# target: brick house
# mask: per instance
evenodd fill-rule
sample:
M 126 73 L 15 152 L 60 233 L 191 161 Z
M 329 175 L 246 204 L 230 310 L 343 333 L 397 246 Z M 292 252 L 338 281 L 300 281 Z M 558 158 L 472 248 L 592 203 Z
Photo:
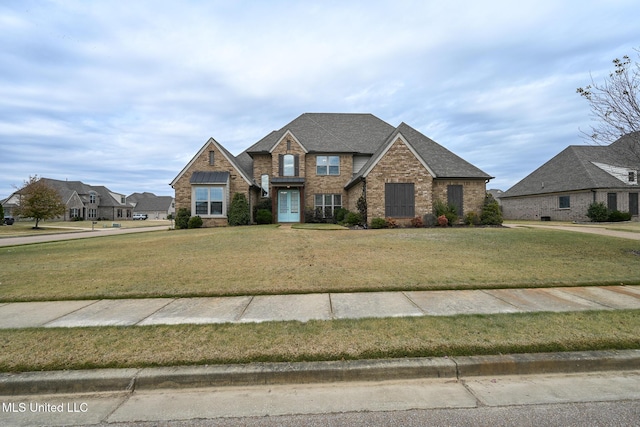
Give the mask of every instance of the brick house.
M 573 145 L 568 147 L 505 192 L 500 195 L 503 217 L 507 219 L 578 221 L 588 221 L 587 212 L 589 205 L 594 202 L 604 202 L 609 209 L 631 213 L 633 219 L 638 220 L 638 200 L 640 189 L 638 182 L 638 174 L 640 170 L 640 132 L 624 136 L 608 146 L 585 146 Z
M 305 113 L 280 129 L 272 132 L 237 156 L 233 155 L 211 137 L 170 184 L 175 190 L 176 209 L 185 208 L 202 217 L 205 226 L 226 225 L 228 205 L 235 192 L 244 193 L 252 207 L 264 197 L 271 197 L 275 223 L 304 222 L 304 209 L 312 209 L 328 217 L 340 206 L 355 212 L 360 198 L 367 201 L 367 222 L 376 217 L 391 217 L 402 222 L 409 222 L 412 218 L 432 212 L 433 202 L 438 199 L 455 204 L 461 217 L 471 211 L 480 213 L 485 196 L 486 184 L 492 177 L 404 123 L 395 127 L 370 114 L 347 114 Z

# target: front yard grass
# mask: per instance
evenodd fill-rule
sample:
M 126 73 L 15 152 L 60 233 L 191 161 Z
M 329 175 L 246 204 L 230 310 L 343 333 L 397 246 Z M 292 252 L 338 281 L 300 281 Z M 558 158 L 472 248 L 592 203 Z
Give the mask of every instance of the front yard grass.
M 366 230 L 314 230 L 267 226 L 252 226 L 151 232 L 0 248 L 0 302 L 16 301 L 148 297 L 219 296 L 294 293 L 530 287 L 640 283 L 640 242 L 618 238 L 555 230 L 524 228 L 473 228 Z
M 171 326 L 34 329 L 0 330 L 0 372 L 49 370 L 140 367 L 265 362 L 282 362 L 417 357 L 428 357 L 536 352 L 575 351 L 640 348 L 640 321 L 639 310 L 560 313 L 536 313 L 346 320 L 299 322 L 269 322 L 256 324 L 186 325 Z

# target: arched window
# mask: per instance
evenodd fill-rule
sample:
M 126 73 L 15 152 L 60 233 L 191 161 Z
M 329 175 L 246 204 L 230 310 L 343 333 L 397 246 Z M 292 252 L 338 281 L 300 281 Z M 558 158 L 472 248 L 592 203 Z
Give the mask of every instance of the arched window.
M 286 154 L 283 158 L 283 176 L 294 176 L 295 166 L 295 160 L 294 156 L 290 154 Z

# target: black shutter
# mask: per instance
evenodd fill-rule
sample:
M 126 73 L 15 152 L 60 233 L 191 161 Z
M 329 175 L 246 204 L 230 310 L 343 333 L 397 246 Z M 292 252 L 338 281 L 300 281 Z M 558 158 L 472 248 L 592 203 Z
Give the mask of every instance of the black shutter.
M 284 160 L 284 156 L 283 154 L 279 154 L 278 169 L 279 172 L 278 173 L 281 178 L 283 176 Z
M 448 204 L 455 206 L 457 211 L 457 214 L 460 218 L 463 214 L 463 185 L 449 185 L 447 188 L 447 194 Z
M 299 175 L 299 155 L 296 154 L 294 157 L 294 176 L 298 177 Z
M 415 217 L 415 190 L 414 183 L 387 183 L 385 186 L 385 216 L 398 218 Z

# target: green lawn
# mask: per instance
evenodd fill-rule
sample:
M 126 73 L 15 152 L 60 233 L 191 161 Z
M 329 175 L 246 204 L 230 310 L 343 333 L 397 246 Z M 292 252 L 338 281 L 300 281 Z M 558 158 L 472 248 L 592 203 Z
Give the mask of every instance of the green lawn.
M 268 226 L 251 226 L 153 232 L 1 248 L 0 301 L 177 296 L 211 296 L 257 294 L 401 290 L 458 289 L 501 287 L 564 286 L 602 284 L 640 284 L 640 241 L 553 230 L 536 229 L 478 228 L 359 230 L 318 230 Z
M 266 226 L 163 231 L 0 248 L 0 301 L 94 298 L 254 294 L 295 292 L 448 289 L 640 283 L 640 241 L 547 229 L 468 228 L 369 230 L 325 229 Z M 640 310 L 561 313 L 530 313 L 433 317 L 241 324 L 79 328 L 40 328 L 0 330 L 0 371 L 17 371 L 283 361 L 328 360 L 640 348 Z

